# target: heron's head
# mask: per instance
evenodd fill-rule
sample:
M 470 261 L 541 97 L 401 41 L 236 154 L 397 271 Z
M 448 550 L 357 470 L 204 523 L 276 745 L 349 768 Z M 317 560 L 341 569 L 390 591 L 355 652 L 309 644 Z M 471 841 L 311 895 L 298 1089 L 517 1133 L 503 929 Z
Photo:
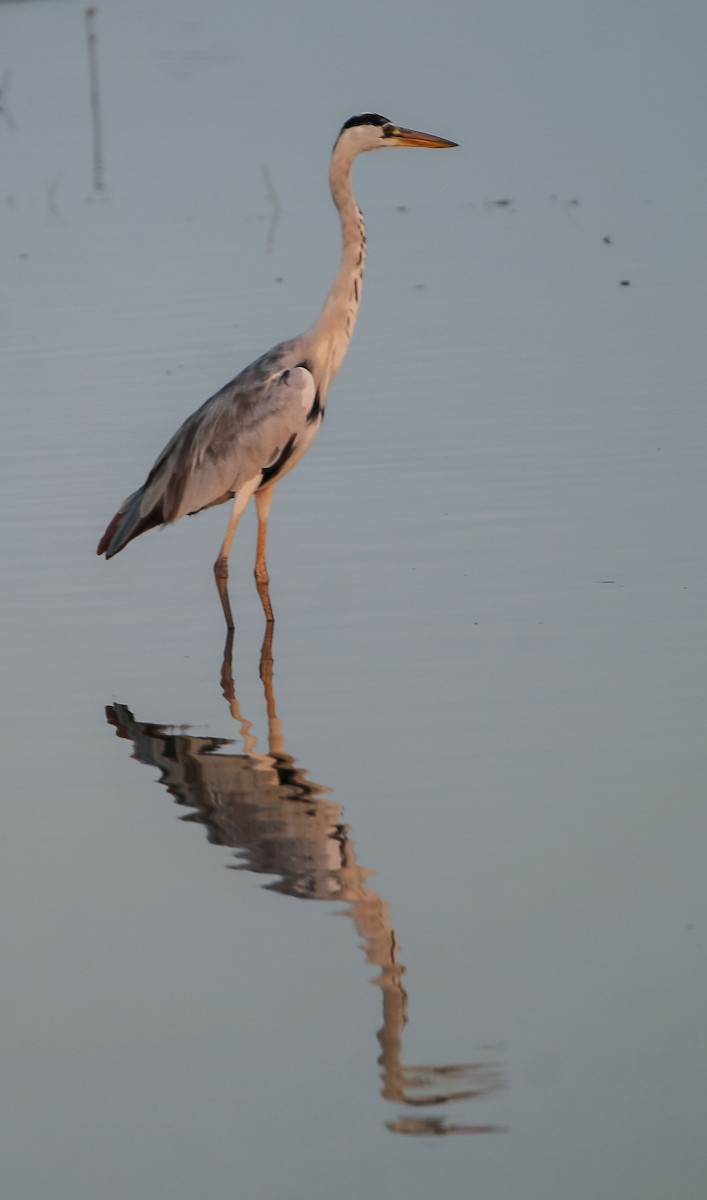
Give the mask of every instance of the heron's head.
M 397 126 L 387 118 L 375 113 L 364 113 L 352 117 L 343 124 L 336 145 L 347 148 L 352 155 L 371 150 L 388 147 L 448 148 L 458 146 L 455 142 L 433 135 Z

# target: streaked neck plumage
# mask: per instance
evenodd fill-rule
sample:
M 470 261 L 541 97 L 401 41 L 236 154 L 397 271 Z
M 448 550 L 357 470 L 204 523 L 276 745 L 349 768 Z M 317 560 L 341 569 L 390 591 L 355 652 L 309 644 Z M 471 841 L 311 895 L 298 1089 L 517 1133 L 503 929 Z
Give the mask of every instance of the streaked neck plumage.
M 342 248 L 340 266 L 318 319 L 309 334 L 313 347 L 313 354 L 321 374 L 320 385 L 325 393 L 340 368 L 352 337 L 361 300 L 362 282 L 366 257 L 366 235 L 363 215 L 354 197 L 351 180 L 351 168 L 356 153 L 341 140 L 335 145 L 331 160 L 329 176 L 332 197 L 340 215 L 342 236 Z

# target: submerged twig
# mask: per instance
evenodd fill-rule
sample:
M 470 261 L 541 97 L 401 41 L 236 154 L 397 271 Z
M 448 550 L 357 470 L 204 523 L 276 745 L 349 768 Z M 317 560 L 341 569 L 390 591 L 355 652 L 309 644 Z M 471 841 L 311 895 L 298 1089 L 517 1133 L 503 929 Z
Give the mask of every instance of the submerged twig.
M 261 169 L 265 185 L 267 199 L 269 199 L 273 207 L 273 211 L 266 238 L 266 253 L 270 253 L 274 244 L 276 230 L 278 225 L 282 210 L 278 196 L 276 191 L 267 165 L 262 165 Z
M 47 204 L 48 216 L 60 223 L 65 223 L 65 219 L 58 207 L 57 202 L 57 193 L 62 177 L 58 176 L 53 179 L 45 179 L 45 185 L 47 197 Z
M 90 7 L 85 10 L 85 15 L 90 85 L 90 101 L 92 120 L 93 146 L 93 184 L 94 192 L 101 193 L 105 191 L 104 178 L 104 163 L 100 98 L 99 75 L 97 51 L 97 37 L 94 26 L 96 8 Z
M 12 130 L 17 126 L 7 101 L 7 91 L 12 74 L 11 68 L 7 67 L 3 72 L 0 82 L 0 112 L 4 116 L 6 125 L 9 130 Z

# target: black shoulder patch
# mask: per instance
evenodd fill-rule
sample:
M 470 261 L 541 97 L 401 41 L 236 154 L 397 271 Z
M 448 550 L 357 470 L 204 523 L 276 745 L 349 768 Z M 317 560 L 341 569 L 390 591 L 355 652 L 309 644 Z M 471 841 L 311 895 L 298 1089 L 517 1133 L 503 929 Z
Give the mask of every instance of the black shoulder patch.
M 320 393 L 317 389 L 313 404 L 306 416 L 306 423 L 312 423 L 320 417 L 323 419 L 324 413 L 324 408 L 321 403 Z
M 257 490 L 260 490 L 265 484 L 270 482 L 280 474 L 283 468 L 291 456 L 294 450 L 297 435 L 293 433 L 288 440 L 278 458 L 268 466 L 262 469 L 262 479 Z

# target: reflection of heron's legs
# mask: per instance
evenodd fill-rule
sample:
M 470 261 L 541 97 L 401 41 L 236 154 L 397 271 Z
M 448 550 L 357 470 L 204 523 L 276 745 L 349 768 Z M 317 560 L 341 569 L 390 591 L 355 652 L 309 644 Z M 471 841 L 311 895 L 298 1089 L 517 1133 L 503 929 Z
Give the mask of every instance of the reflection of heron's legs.
M 235 682 L 233 674 L 232 659 L 234 636 L 234 628 L 229 628 L 227 634 L 223 655 L 220 680 L 223 695 L 229 706 L 233 719 L 238 722 L 246 754 L 254 756 L 257 754 L 257 738 L 251 731 L 251 724 L 241 713 L 235 689 Z
M 269 622 L 266 627 L 265 633 L 261 649 L 259 668 L 260 677 L 263 684 L 268 716 L 270 720 L 276 716 L 273 677 L 274 662 L 272 650 L 274 627 L 273 623 Z
M 255 498 L 258 522 L 257 549 L 256 553 L 255 576 L 256 584 L 267 621 L 272 622 L 274 617 L 268 589 L 269 579 L 266 562 L 267 520 L 274 493 L 274 486 L 262 491 L 257 491 Z
M 227 587 L 228 577 L 228 557 L 236 530 L 241 517 L 256 486 L 258 480 L 254 480 L 240 489 L 236 495 L 230 520 L 218 557 L 214 565 L 214 571 L 217 588 L 227 625 L 229 630 L 234 629 L 234 624 Z
M 281 760 L 286 757 L 285 741 L 280 720 L 277 715 L 274 690 L 274 663 L 272 649 L 274 629 L 274 622 L 270 621 L 266 625 L 261 651 L 259 669 L 260 677 L 263 685 L 268 721 L 268 744 L 270 754 Z
M 263 685 L 268 718 L 269 744 L 269 754 L 276 756 L 285 754 L 284 741 L 279 720 L 276 713 L 273 682 L 273 658 L 272 649 L 274 630 L 274 622 L 268 622 L 265 629 L 260 658 L 260 677 Z M 257 739 L 251 732 L 251 723 L 245 719 L 241 713 L 236 693 L 232 662 L 234 638 L 234 630 L 229 627 L 223 653 L 220 681 L 223 695 L 229 705 L 233 718 L 239 723 L 247 754 L 255 754 L 257 749 Z
M 220 680 L 222 691 L 224 697 L 230 705 L 235 701 L 235 686 L 232 667 L 232 656 L 234 636 L 234 629 L 229 627 L 224 648 Z

